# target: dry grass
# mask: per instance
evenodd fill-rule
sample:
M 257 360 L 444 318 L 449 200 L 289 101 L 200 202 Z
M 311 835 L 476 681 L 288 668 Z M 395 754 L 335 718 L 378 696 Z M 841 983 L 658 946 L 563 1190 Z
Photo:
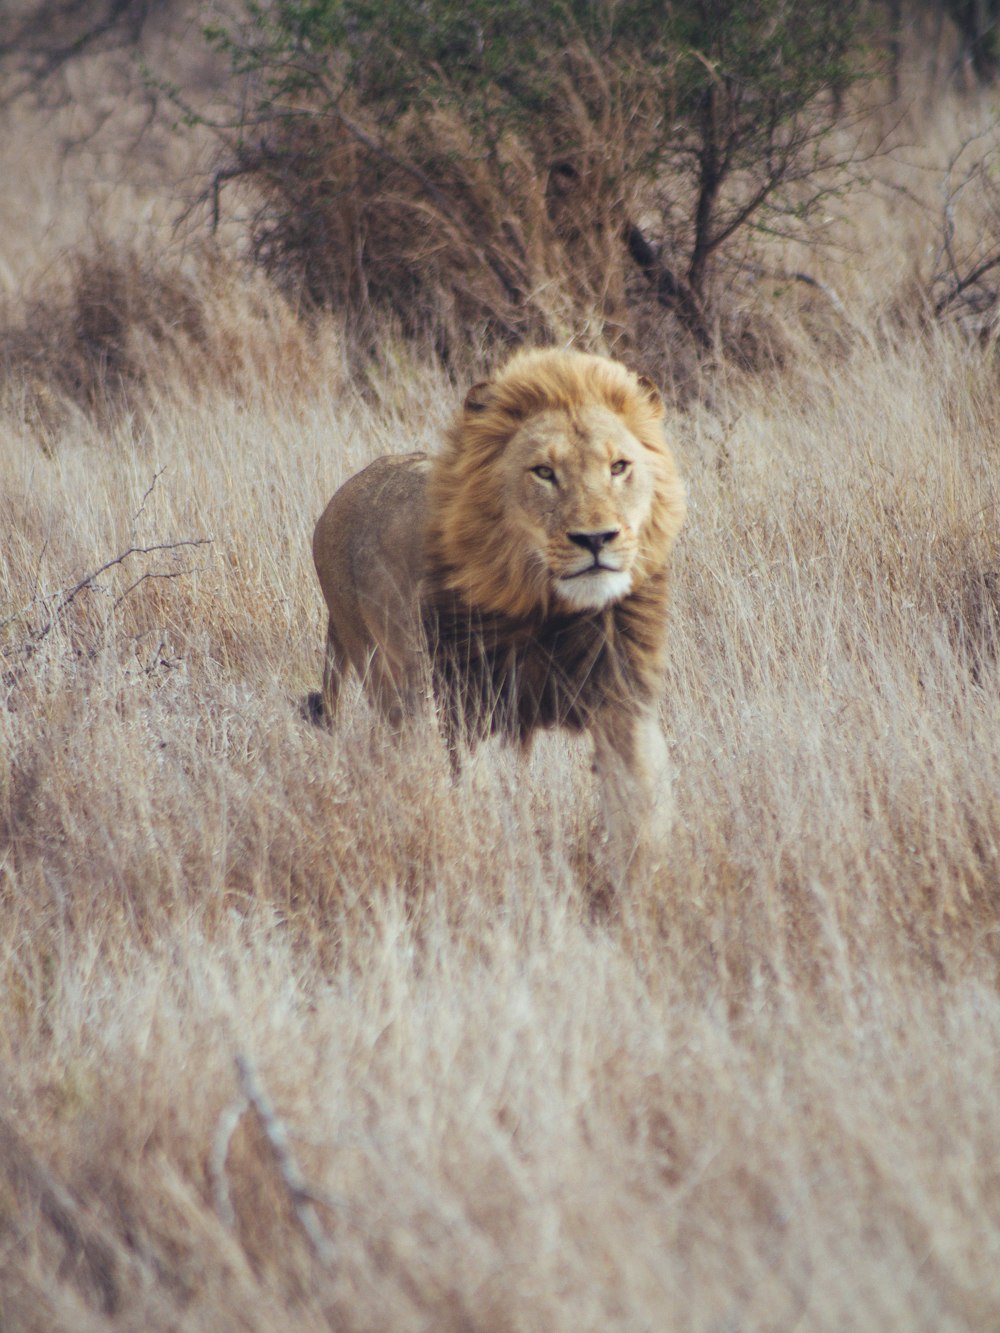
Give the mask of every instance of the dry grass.
M 311 524 L 334 486 L 378 452 L 434 446 L 459 391 L 434 364 L 392 342 L 363 379 L 348 371 L 337 331 L 247 319 L 247 292 L 219 276 L 201 344 L 157 340 L 127 324 L 143 407 L 96 414 L 85 398 L 47 427 L 25 410 L 25 372 L 11 371 L 0 426 L 0 901 L 0 1325 L 4 1330 L 191 1329 L 994 1329 L 1000 1322 L 1000 908 L 1000 448 L 1000 392 L 994 355 L 951 332 L 891 334 L 844 280 L 851 332 L 836 356 L 798 332 L 795 359 L 765 381 L 717 368 L 701 403 L 673 422 L 692 505 L 678 560 L 664 719 L 676 759 L 678 819 L 667 864 L 608 922 L 591 911 L 603 867 L 586 753 L 559 738 L 541 742 L 527 769 L 488 746 L 454 787 L 435 737 L 394 752 L 356 696 L 332 738 L 301 723 L 295 702 L 318 681 L 323 626 L 308 550 Z M 873 241 L 873 262 L 905 274 L 907 255 Z M 90 573 L 132 547 L 138 551 L 65 598 Z M 305 1188 L 274 1145 L 282 1129 Z M 249 396 L 244 365 L 260 367 L 259 391 Z

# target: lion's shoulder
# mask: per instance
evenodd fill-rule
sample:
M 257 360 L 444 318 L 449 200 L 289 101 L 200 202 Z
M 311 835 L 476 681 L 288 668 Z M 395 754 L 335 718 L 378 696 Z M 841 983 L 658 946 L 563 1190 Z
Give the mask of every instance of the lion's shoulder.
M 405 454 L 383 455 L 376 458 L 347 481 L 341 489 L 352 487 L 357 490 L 369 490 L 399 483 L 406 485 L 409 478 L 426 478 L 430 470 L 431 462 L 429 455 L 421 450 Z
M 413 505 L 415 501 L 422 505 L 430 466 L 427 453 L 416 452 L 403 455 L 389 455 L 378 457 L 342 484 L 333 496 L 320 520 L 320 531 L 328 537 L 336 535 L 337 525 L 349 522 L 352 530 L 368 528 L 391 516 L 395 510 Z
M 418 471 L 428 471 L 430 459 L 428 454 L 424 451 L 413 451 L 405 454 L 384 455 L 375 459 L 368 467 L 377 471 L 396 472 L 401 470 Z

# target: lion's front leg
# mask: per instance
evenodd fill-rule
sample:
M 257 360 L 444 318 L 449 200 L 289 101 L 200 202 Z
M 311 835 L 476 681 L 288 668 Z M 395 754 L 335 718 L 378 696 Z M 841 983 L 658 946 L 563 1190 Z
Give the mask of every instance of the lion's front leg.
M 651 869 L 657 858 L 656 853 L 668 836 L 673 812 L 671 767 L 666 742 L 654 709 L 647 709 L 630 716 L 608 714 L 598 719 L 594 729 L 595 764 L 611 860 L 610 868 L 616 885 L 635 883 Z

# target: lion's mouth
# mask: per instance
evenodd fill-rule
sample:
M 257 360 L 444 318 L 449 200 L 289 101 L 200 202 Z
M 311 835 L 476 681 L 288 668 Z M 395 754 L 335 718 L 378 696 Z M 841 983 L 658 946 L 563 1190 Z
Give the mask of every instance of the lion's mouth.
M 632 588 L 632 572 L 596 562 L 581 569 L 560 576 L 556 581 L 556 592 L 569 606 L 581 610 L 594 610 L 618 601 L 629 594 Z
M 571 573 L 559 576 L 562 581 L 567 581 L 600 572 L 613 573 L 617 574 L 623 572 L 620 567 L 607 565 L 602 563 L 595 559 L 593 563 Z

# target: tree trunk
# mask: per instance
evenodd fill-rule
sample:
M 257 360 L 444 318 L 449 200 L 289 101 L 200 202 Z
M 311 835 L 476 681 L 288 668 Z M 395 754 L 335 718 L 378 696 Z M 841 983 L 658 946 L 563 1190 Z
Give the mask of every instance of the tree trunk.
M 629 254 L 643 272 L 655 292 L 659 302 L 674 313 L 681 324 L 703 350 L 711 350 L 713 343 L 702 301 L 683 280 L 664 264 L 657 249 L 634 223 L 626 223 L 624 235 Z

